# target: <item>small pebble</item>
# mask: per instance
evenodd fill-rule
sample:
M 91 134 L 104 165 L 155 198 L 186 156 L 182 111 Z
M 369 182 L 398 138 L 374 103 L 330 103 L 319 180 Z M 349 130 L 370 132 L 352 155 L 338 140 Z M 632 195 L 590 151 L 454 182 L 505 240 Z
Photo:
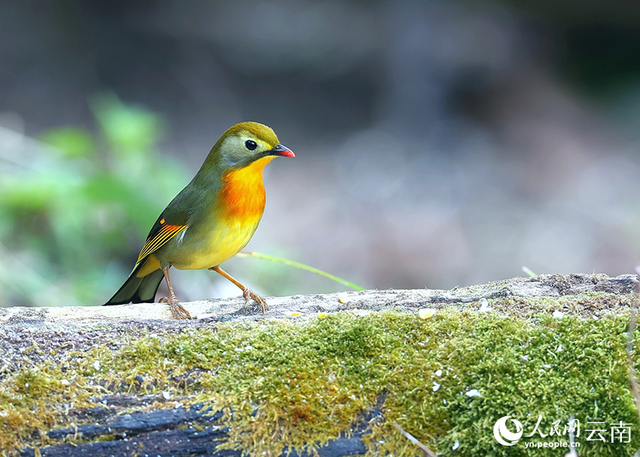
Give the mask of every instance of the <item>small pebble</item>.
M 434 309 L 428 308 L 423 308 L 418 311 L 418 317 L 425 320 L 430 318 L 434 315 L 436 311 Z
M 480 312 L 487 312 L 492 310 L 492 308 L 490 307 L 488 302 L 487 299 L 482 299 L 481 301 L 481 305 L 479 311 Z

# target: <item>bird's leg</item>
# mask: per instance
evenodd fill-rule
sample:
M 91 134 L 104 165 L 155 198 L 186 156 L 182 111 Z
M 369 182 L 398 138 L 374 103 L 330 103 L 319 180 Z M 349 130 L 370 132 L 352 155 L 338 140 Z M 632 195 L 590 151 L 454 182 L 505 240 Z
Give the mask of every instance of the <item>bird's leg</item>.
M 176 319 L 191 319 L 189 312 L 180 305 L 176 296 L 170 281 L 169 272 L 169 267 L 167 267 L 162 269 L 168 287 L 169 293 L 169 297 L 165 297 L 160 300 L 160 302 L 169 304 L 172 316 Z
M 245 308 L 248 302 L 250 296 L 261 308 L 263 315 L 265 315 L 265 308 L 270 309 L 266 301 L 261 297 L 253 292 L 247 287 L 238 281 L 219 267 L 219 266 L 209 268 L 209 269 L 218 273 L 230 281 L 239 288 L 243 291 L 243 296 L 245 299 Z

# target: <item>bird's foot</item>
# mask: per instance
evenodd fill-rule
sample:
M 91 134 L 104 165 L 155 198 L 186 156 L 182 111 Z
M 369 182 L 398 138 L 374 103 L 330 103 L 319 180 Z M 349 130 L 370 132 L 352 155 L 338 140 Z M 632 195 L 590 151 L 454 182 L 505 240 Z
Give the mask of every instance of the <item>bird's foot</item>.
M 188 319 L 192 319 L 190 313 L 179 304 L 177 297 L 173 296 L 168 297 L 163 297 L 160 301 L 161 303 L 165 303 L 169 304 L 171 313 L 173 318 L 181 320 Z
M 265 307 L 268 311 L 270 309 L 265 299 L 251 291 L 249 288 L 243 288 L 243 296 L 245 300 L 245 308 L 249 302 L 249 298 L 253 299 L 260 307 L 262 311 L 263 317 L 265 314 Z

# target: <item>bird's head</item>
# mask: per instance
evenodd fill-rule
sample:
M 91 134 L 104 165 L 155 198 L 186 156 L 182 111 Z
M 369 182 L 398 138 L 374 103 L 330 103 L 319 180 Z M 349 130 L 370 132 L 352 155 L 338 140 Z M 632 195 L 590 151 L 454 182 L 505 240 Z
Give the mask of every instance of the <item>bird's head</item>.
M 279 156 L 290 157 L 295 157 L 294 153 L 288 148 L 280 144 L 275 132 L 267 126 L 256 122 L 242 122 L 228 129 L 221 137 L 213 148 L 212 153 L 217 153 L 218 159 L 223 168 L 243 168 L 260 159 L 266 159 L 265 162 L 269 161 L 275 157 Z

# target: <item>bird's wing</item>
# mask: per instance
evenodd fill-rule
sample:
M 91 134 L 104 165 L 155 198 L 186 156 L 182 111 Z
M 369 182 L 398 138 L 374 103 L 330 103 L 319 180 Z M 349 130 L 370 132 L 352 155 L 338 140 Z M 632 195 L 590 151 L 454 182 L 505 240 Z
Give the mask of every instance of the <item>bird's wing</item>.
M 138 257 L 138 263 L 150 254 L 154 252 L 168 242 L 172 238 L 187 229 L 187 213 L 171 211 L 168 207 L 159 217 L 152 228 L 142 249 Z

